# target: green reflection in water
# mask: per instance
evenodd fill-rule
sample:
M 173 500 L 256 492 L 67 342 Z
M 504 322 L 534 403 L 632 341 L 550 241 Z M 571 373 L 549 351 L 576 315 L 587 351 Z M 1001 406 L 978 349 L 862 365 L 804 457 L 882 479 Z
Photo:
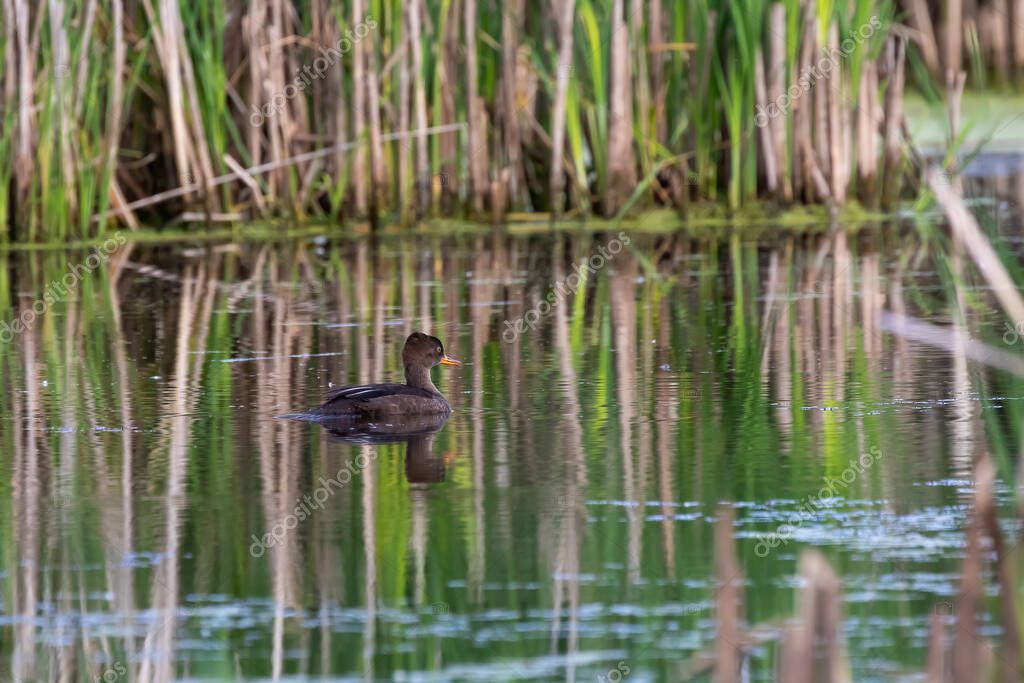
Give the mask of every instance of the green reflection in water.
M 875 680 L 924 667 L 927 616 L 956 592 L 973 452 L 992 434 L 1003 471 L 1011 471 L 1021 384 L 957 356 L 884 334 L 877 323 L 881 310 L 896 310 L 940 322 L 962 314 L 972 332 L 999 344 L 988 294 L 972 291 L 972 306 L 961 312 L 948 260 L 908 237 L 868 232 L 756 242 L 639 235 L 596 267 L 581 266 L 619 235 L 412 237 L 214 249 L 197 255 L 177 248 L 127 247 L 81 278 L 20 333 L 0 336 L 0 472 L 0 672 L 15 679 L 163 680 L 310 675 L 508 680 L 586 679 L 628 666 L 628 680 L 677 680 L 690 657 L 709 652 L 714 636 L 713 520 L 720 500 L 735 504 L 737 552 L 746 580 L 744 610 L 755 634 L 747 651 L 753 680 L 773 679 L 776 627 L 794 613 L 796 559 L 803 547 L 821 548 L 843 579 L 848 653 L 856 680 Z M 466 366 L 435 370 L 435 381 L 457 409 L 445 426 L 425 440 L 361 446 L 315 424 L 273 418 L 318 403 L 328 384 L 400 380 L 400 342 L 415 328 L 435 333 Z M 0 255 L 0 320 L 22 319 L 40 293 L 88 252 Z M 851 459 L 872 456 L 849 482 Z M 922 248 L 920 262 L 888 257 Z

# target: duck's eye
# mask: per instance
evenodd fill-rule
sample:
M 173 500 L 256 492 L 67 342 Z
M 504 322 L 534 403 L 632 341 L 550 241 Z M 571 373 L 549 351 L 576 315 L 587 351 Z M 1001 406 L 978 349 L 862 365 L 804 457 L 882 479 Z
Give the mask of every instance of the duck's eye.
M 444 353 L 441 347 L 437 347 L 437 349 L 436 350 L 439 355 Z

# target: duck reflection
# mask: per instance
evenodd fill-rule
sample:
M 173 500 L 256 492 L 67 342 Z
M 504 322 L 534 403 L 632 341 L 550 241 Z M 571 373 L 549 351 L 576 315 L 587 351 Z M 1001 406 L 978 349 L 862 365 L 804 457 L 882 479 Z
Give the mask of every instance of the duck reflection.
M 435 436 L 448 420 L 449 414 L 433 415 L 407 416 L 400 420 L 375 422 L 342 418 L 333 418 L 319 421 L 324 430 L 329 433 L 331 440 L 364 445 L 375 445 L 406 442 L 405 471 L 407 481 L 412 484 L 433 484 L 445 481 L 447 458 L 444 454 L 435 454 L 433 442 Z

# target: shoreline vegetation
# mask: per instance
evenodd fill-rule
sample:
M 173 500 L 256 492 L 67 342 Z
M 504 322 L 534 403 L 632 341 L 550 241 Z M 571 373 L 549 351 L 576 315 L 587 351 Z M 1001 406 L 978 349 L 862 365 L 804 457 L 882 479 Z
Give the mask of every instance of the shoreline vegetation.
M 916 174 L 902 106 L 906 83 L 932 94 L 942 73 L 968 73 L 971 87 L 1010 82 L 1024 70 L 1024 19 L 999 21 L 988 7 L 969 17 L 957 0 L 749 1 L 578 0 L 534 5 L 518 0 L 494 4 L 477 0 L 219 1 L 194 4 L 168 0 L 130 4 L 117 0 L 13 0 L 4 4 L 0 50 L 5 66 L 0 95 L 0 241 L 89 240 L 117 228 L 180 222 L 210 223 L 272 218 L 411 223 L 424 217 L 455 216 L 501 220 L 509 213 L 536 212 L 580 218 L 622 216 L 634 208 L 666 207 L 685 214 L 698 202 L 738 209 L 754 201 L 841 206 L 854 199 L 869 209 L 894 207 L 908 173 Z M 948 80 L 948 92 L 960 97 L 963 75 Z M 1006 2 L 1010 15 L 1024 9 Z
M 537 234 L 566 231 L 584 233 L 616 232 L 621 229 L 648 234 L 683 232 L 695 237 L 737 235 L 751 237 L 769 232 L 773 234 L 825 232 L 836 229 L 852 232 L 902 221 L 899 217 L 879 211 L 869 211 L 856 204 L 844 207 L 837 214 L 824 205 L 801 205 L 779 212 L 773 204 L 751 203 L 734 212 L 712 204 L 693 206 L 684 221 L 675 210 L 665 207 L 642 211 L 620 218 L 607 219 L 599 217 L 582 220 L 563 216 L 557 219 L 548 213 L 529 213 L 507 214 L 502 224 L 504 231 L 511 235 Z M 142 226 L 132 230 L 117 229 L 117 233 L 130 244 L 209 243 L 250 243 L 288 241 L 313 237 L 358 238 L 372 233 L 382 236 L 409 234 L 410 228 L 394 222 L 375 229 L 366 219 L 340 224 L 320 217 L 301 221 L 283 220 L 253 220 L 237 223 L 214 224 L 199 231 L 187 224 L 174 224 L 161 227 Z M 467 217 L 425 217 L 411 227 L 412 231 L 442 235 L 483 234 L 493 231 L 493 225 Z M 108 230 L 102 234 L 90 237 L 28 242 L 0 242 L 0 253 L 8 251 L 85 249 L 102 243 L 114 231 Z

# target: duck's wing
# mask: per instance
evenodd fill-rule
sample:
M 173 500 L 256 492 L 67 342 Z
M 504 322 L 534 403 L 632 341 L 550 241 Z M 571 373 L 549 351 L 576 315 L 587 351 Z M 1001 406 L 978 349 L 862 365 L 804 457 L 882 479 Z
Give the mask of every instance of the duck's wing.
M 434 394 L 427 390 L 403 384 L 392 383 L 394 384 L 377 384 L 346 386 L 331 389 L 327 394 L 324 405 L 331 403 L 337 400 L 345 400 L 364 401 L 389 396 L 416 396 L 426 398 L 435 398 Z
M 356 415 L 335 416 L 320 421 L 320 425 L 336 440 L 366 445 L 371 444 L 408 442 L 411 446 L 416 439 L 422 439 L 439 431 L 445 424 L 449 417 L 449 413 L 437 413 L 433 414 L 416 414 L 372 420 Z

